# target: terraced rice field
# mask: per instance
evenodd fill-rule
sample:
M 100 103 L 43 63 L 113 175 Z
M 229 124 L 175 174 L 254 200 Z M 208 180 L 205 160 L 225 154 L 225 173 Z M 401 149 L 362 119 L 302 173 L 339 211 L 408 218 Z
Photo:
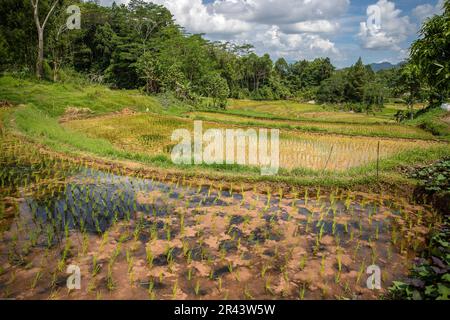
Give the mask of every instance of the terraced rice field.
M 405 110 L 406 107 L 401 105 L 387 105 L 385 109 L 375 115 L 367 115 L 362 113 L 340 112 L 335 110 L 330 106 L 319 106 L 315 104 L 300 103 L 292 101 L 264 101 L 242 100 L 230 100 L 227 110 L 231 113 L 238 113 L 243 115 L 254 116 L 259 115 L 263 116 L 285 118 L 290 119 L 317 120 L 321 122 L 341 122 L 366 124 L 369 123 L 395 123 L 393 116 L 397 110 Z M 418 104 L 416 108 L 422 108 Z
M 435 146 L 437 142 L 417 140 L 387 139 L 368 137 L 355 137 L 336 135 L 326 135 L 300 132 L 295 130 L 288 130 L 282 129 L 280 145 L 280 164 L 282 168 L 289 169 L 303 168 L 322 171 L 327 170 L 341 171 L 370 164 L 377 160 L 377 156 L 382 160 L 416 148 L 429 148 Z M 169 155 L 174 144 L 171 140 L 172 130 L 180 128 L 186 128 L 192 132 L 193 126 L 193 120 L 149 114 L 140 114 L 127 116 L 112 116 L 73 121 L 65 124 L 67 128 L 85 133 L 90 137 L 101 138 L 108 140 L 119 149 L 146 154 L 162 154 Z M 203 124 L 204 129 L 217 128 L 247 127 L 225 124 L 210 121 Z M 380 147 L 378 154 L 378 143 Z
M 409 126 L 392 123 L 355 123 L 351 124 L 343 122 L 312 121 L 304 120 L 273 120 L 219 113 L 197 112 L 192 112 L 189 116 L 194 119 L 202 119 L 206 121 L 210 121 L 240 125 L 264 126 L 269 127 L 285 129 L 294 129 L 302 131 L 312 132 L 331 133 L 349 135 L 377 137 L 406 138 L 415 139 L 434 139 L 432 134 L 416 127 Z
M 1 298 L 38 299 L 103 299 L 309 299 L 374 298 L 385 292 L 394 279 L 400 279 L 406 275 L 414 253 L 423 248 L 426 234 L 437 219 L 428 207 L 413 205 L 408 200 L 391 195 L 361 193 L 338 189 L 326 193 L 306 188 L 283 190 L 236 184 L 197 184 L 180 175 L 172 177 L 142 173 L 127 176 L 119 167 L 108 170 L 82 160 L 73 161 L 35 149 L 29 144 L 3 139 L 0 173 L 0 195 L 6 200 L 2 212 L 8 224 L 0 240 L 0 294 Z M 366 267 L 373 264 L 379 265 L 382 273 L 382 291 L 373 291 L 366 288 Z M 66 268 L 70 265 L 78 265 L 82 275 L 81 290 L 71 291 L 66 290 Z
M 328 135 L 298 134 L 286 134 L 280 145 L 281 166 L 288 169 L 305 168 L 315 170 L 322 170 L 341 171 L 370 164 L 376 162 L 378 157 L 383 160 L 415 148 L 427 148 L 436 144 L 430 142 L 382 139 L 359 137 L 349 137 Z

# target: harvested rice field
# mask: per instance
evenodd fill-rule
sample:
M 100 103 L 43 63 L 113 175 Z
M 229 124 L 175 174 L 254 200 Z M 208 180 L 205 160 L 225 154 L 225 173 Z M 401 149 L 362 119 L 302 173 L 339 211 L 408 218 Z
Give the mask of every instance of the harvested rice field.
M 384 137 L 393 138 L 428 139 L 434 139 L 432 134 L 419 128 L 393 123 L 354 123 L 350 124 L 345 122 L 312 121 L 307 119 L 303 120 L 274 120 L 263 118 L 244 116 L 240 116 L 232 114 L 220 113 L 194 112 L 190 114 L 190 118 L 221 123 L 227 123 L 240 125 L 263 126 L 271 128 L 278 128 L 288 130 L 296 130 L 317 133 L 323 133 L 340 134 L 356 136 Z M 318 119 L 322 119 L 319 115 Z
M 403 152 L 419 148 L 426 149 L 440 144 L 438 142 L 419 140 L 395 139 L 388 139 L 372 137 L 316 134 L 291 130 L 282 129 L 280 137 L 280 167 L 291 170 L 297 169 L 341 171 L 370 164 L 399 154 Z M 64 123 L 66 127 L 76 131 L 86 133 L 89 137 L 106 139 L 119 149 L 124 150 L 131 150 L 145 154 L 164 154 L 169 157 L 174 143 L 170 140 L 173 130 L 183 128 L 193 131 L 193 121 L 187 119 L 149 114 L 138 114 L 140 115 L 112 116 L 80 120 Z M 210 121 L 203 124 L 204 130 L 215 128 L 224 129 L 230 126 L 219 122 Z M 230 127 L 242 128 L 246 130 L 253 128 L 234 124 Z M 247 155 L 249 151 L 247 147 Z

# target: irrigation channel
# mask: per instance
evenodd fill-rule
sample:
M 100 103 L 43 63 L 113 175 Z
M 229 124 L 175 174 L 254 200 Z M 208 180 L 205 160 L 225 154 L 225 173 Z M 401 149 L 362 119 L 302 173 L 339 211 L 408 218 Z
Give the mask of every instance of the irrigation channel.
M 411 204 L 405 199 L 394 199 L 378 195 L 339 190 L 326 194 L 309 194 L 307 189 L 287 195 L 275 190 L 260 191 L 208 186 L 195 186 L 181 178 L 170 182 L 119 175 L 85 167 L 58 174 L 53 180 L 39 183 L 32 171 L 37 165 L 23 169 L 35 180 L 17 188 L 15 212 L 0 239 L 1 261 L 0 290 L 2 296 L 23 299 L 33 298 L 114 299 L 186 299 L 309 299 L 376 298 L 383 294 L 393 281 L 404 277 L 415 254 L 423 248 L 429 228 L 437 217 L 427 208 Z M 366 267 L 375 264 L 381 268 L 382 290 L 369 290 L 366 286 Z M 66 289 L 67 265 L 80 266 L 82 289 L 70 291 Z

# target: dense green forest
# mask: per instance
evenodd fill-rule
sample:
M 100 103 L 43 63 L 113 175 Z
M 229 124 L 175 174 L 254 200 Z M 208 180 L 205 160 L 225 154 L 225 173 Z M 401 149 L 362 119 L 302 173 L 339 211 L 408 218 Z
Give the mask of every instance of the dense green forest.
M 110 7 L 100 6 L 92 2 L 44 0 L 38 1 L 37 16 L 43 31 L 42 65 L 36 62 L 39 51 L 37 25 L 34 18 L 33 1 L 25 0 L 3 0 L 0 10 L 0 69 L 26 75 L 37 73 L 37 77 L 52 81 L 66 81 L 80 73 L 91 82 L 107 84 L 114 88 L 140 89 L 150 94 L 169 94 L 191 105 L 206 104 L 213 107 L 225 107 L 227 98 L 246 98 L 259 100 L 297 99 L 303 101 L 313 100 L 322 103 L 332 103 L 357 112 L 368 112 L 382 107 L 386 99 L 398 98 L 412 107 L 414 103 L 429 101 L 432 105 L 443 101 L 448 97 L 450 78 L 449 56 L 450 48 L 450 1 L 446 1 L 444 14 L 427 20 L 420 33 L 420 38 L 412 46 L 410 59 L 394 69 L 375 72 L 360 59 L 351 67 L 338 71 L 328 58 L 319 58 L 312 61 L 305 60 L 288 63 L 283 57 L 274 62 L 268 54 L 261 56 L 255 54 L 252 45 L 239 45 L 228 43 L 210 42 L 201 35 L 188 33 L 180 26 L 175 23 L 172 15 L 165 7 L 140 0 L 132 0 L 127 6 L 114 4 Z M 82 13 L 82 28 L 78 30 L 67 30 L 66 23 L 68 16 L 66 9 L 71 4 L 79 5 Z M 399 115 L 399 119 L 408 118 L 412 113 Z

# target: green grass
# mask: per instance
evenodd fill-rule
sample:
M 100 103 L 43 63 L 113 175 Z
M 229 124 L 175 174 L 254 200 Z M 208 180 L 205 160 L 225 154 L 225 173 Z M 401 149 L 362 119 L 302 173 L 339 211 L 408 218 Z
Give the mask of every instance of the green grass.
M 8 115 L 3 111 L 2 113 L 8 122 L 13 116 L 15 126 L 20 132 L 55 151 L 60 152 L 67 153 L 75 156 L 79 154 L 88 155 L 92 155 L 117 160 L 125 160 L 136 161 L 144 164 L 153 165 L 165 168 L 192 169 L 192 167 L 184 165 L 174 165 L 168 156 L 160 154 L 152 155 L 136 152 L 127 152 L 114 147 L 107 139 L 91 138 L 76 131 L 67 129 L 61 126 L 56 119 L 49 116 L 33 106 L 21 106 Z M 259 168 L 247 166 L 229 165 L 205 165 L 199 167 L 210 170 L 211 173 L 215 171 L 225 171 L 233 173 L 254 173 L 259 172 Z M 191 171 L 196 172 L 197 170 Z
M 15 104 L 29 104 L 33 105 L 38 109 L 53 117 L 62 116 L 68 107 L 88 108 L 95 114 L 100 114 L 117 111 L 127 108 L 133 109 L 137 111 L 145 111 L 160 112 L 162 108 L 155 98 L 143 95 L 136 90 L 111 90 L 104 86 L 96 85 L 86 85 L 67 83 L 52 83 L 18 79 L 8 76 L 0 77 L 0 99 L 7 100 Z
M 49 116 L 33 106 L 21 106 L 7 116 L 6 120 L 14 119 L 14 124 L 15 128 L 28 137 L 45 146 L 49 147 L 55 151 L 69 154 L 73 156 L 83 155 L 94 156 L 116 160 L 128 160 L 161 167 L 171 167 L 172 164 L 169 158 L 161 155 L 151 155 L 126 151 L 117 149 L 108 141 L 104 139 L 92 138 L 88 137 L 84 134 L 69 130 L 61 126 L 56 119 Z
M 439 108 L 435 108 L 428 110 L 422 114 L 417 117 L 416 119 L 407 121 L 408 124 L 416 126 L 422 128 L 427 131 L 448 141 L 450 141 L 450 125 L 442 120 L 445 117 L 449 117 L 450 113 L 446 112 L 446 111 Z
M 90 152 L 107 156 L 116 156 L 117 152 L 114 148 L 108 141 L 101 139 L 94 139 L 87 137 L 83 134 L 62 128 L 56 119 L 48 115 L 31 105 L 28 105 L 17 108 L 13 114 L 16 126 L 22 132 L 31 137 L 37 138 L 55 147 L 59 145 L 66 145 L 83 151 Z

